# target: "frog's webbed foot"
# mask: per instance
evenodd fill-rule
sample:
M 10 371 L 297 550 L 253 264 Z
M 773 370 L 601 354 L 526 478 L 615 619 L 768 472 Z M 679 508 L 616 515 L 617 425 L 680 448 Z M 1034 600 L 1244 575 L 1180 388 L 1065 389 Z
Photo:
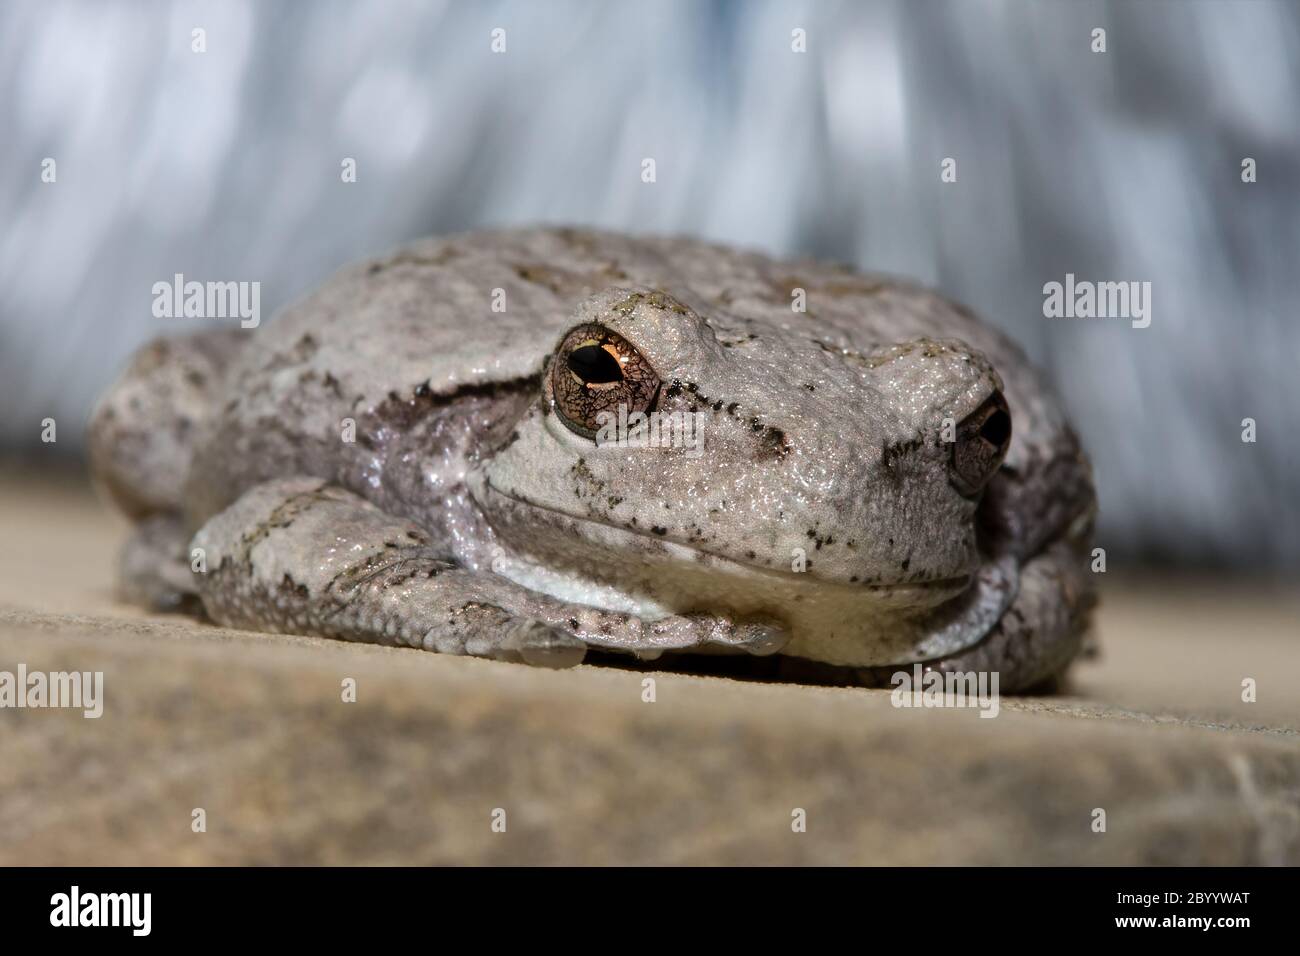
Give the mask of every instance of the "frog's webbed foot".
M 194 576 L 206 612 L 218 623 L 255 630 L 318 635 L 347 640 L 416 647 L 439 652 L 517 661 L 548 667 L 568 667 L 582 662 L 587 644 L 562 626 L 563 607 L 492 573 L 471 571 L 446 560 L 419 525 L 387 514 L 363 498 L 317 479 L 292 477 L 255 486 L 201 529 L 191 544 L 202 551 L 207 570 Z
M 670 616 L 650 623 L 644 623 L 635 618 L 625 617 L 621 631 L 608 631 L 590 642 L 605 649 L 629 652 L 643 660 L 655 660 L 664 652 L 687 651 L 708 654 L 744 654 L 761 657 L 773 655 L 788 643 L 790 635 L 786 626 L 776 622 L 735 620 L 727 616 L 696 613 Z

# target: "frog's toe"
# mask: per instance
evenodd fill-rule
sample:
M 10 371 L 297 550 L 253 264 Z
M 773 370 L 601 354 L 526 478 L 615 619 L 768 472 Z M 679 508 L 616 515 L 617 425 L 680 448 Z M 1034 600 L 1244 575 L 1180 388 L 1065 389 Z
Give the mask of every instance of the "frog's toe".
M 520 619 L 508 625 L 506 637 L 501 644 L 501 649 L 518 654 L 522 662 L 535 666 L 557 669 L 570 668 L 583 662 L 588 647 L 583 641 L 567 632 L 534 619 Z
M 762 657 L 773 655 L 780 651 L 790 640 L 790 631 L 780 624 L 765 622 L 745 622 L 737 625 L 722 638 L 714 641 L 717 643 L 738 648 L 752 655 Z

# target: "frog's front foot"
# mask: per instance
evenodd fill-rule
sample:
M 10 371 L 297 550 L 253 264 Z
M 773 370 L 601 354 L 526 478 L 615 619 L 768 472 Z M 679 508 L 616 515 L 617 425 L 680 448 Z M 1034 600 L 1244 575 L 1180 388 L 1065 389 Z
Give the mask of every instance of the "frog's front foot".
M 562 607 L 499 576 L 458 566 L 430 546 L 428 537 L 418 525 L 392 516 L 351 492 L 314 478 L 290 478 L 258 484 L 202 528 L 191 544 L 204 558 L 207 569 L 193 578 L 208 615 L 220 624 L 257 630 L 313 634 L 354 641 L 410 646 L 438 652 L 516 661 L 551 668 L 573 667 L 583 661 L 588 644 L 562 627 L 567 618 Z

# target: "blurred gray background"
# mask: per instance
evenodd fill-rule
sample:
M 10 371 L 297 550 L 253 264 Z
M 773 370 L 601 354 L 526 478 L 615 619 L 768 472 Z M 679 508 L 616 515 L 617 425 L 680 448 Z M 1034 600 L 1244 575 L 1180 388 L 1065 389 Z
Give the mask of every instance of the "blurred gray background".
M 1102 541 L 1113 558 L 1258 570 L 1300 566 L 1300 323 L 1300 3 L 1240 2 L 700 2 L 560 2 L 123 2 L 10 0 L 0 11 L 0 454 L 43 458 L 80 454 L 80 432 L 94 399 L 140 342 L 187 325 L 151 315 L 152 284 L 182 271 L 188 278 L 261 281 L 263 315 L 308 289 L 342 263 L 418 235 L 500 224 L 559 222 L 699 235 L 783 254 L 817 254 L 918 278 L 965 302 L 1019 339 L 1056 383 L 1094 458 L 1102 505 Z M 1151 281 L 1153 324 L 1044 318 L 1042 285 L 1069 272 L 1082 279 Z M 40 419 L 59 420 L 58 445 L 40 444 Z M 958 182 L 939 183 L 942 158 L 958 159 Z M 340 182 L 342 158 L 357 159 L 358 183 Z M 656 159 L 658 183 L 640 182 L 641 158 Z M 1242 418 L 1257 419 L 1258 443 L 1241 443 Z M 1258 183 L 1242 184 L 1240 162 L 1257 160 Z M 42 158 L 57 160 L 57 183 L 41 183 Z M 490 52 L 491 30 L 506 30 L 506 53 Z M 793 29 L 807 31 L 807 53 L 791 52 Z M 1107 30 L 1107 52 L 1090 51 L 1095 27 Z M 191 52 L 193 28 L 206 29 L 206 53 Z

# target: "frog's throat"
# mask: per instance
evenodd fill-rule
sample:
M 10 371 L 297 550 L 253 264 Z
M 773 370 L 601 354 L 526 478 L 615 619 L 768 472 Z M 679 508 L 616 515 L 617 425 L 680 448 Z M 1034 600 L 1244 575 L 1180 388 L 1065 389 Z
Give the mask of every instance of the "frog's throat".
M 765 619 L 781 621 L 793 636 L 780 653 L 841 666 L 872 666 L 919 662 L 956 653 L 979 643 L 996 625 L 1017 594 L 1018 562 L 1009 554 L 986 560 L 972 576 L 961 579 L 947 592 L 934 583 L 874 588 L 813 577 L 809 574 L 758 567 L 702 552 L 678 543 L 589 520 L 522 501 L 485 485 L 479 492 L 490 497 L 491 511 L 502 549 L 492 569 L 526 588 L 567 602 L 632 615 L 649 622 L 680 614 L 713 614 L 738 620 Z
M 491 515 L 501 516 L 501 509 L 492 503 L 507 503 L 513 509 L 547 517 L 554 521 L 585 529 L 603 539 L 613 548 L 619 539 L 635 539 L 651 545 L 655 551 L 670 552 L 683 561 L 702 567 L 711 565 L 770 577 L 774 582 L 796 580 L 850 588 L 855 591 L 876 596 L 898 606 L 934 607 L 965 592 L 971 585 L 974 575 L 970 573 L 918 581 L 877 582 L 843 580 L 824 577 L 817 573 L 762 565 L 660 536 L 641 528 L 597 520 L 552 507 L 505 491 L 493 485 L 485 475 L 479 475 L 477 483 L 471 482 L 470 487 L 476 505 Z M 566 530 L 557 526 L 557 533 Z

